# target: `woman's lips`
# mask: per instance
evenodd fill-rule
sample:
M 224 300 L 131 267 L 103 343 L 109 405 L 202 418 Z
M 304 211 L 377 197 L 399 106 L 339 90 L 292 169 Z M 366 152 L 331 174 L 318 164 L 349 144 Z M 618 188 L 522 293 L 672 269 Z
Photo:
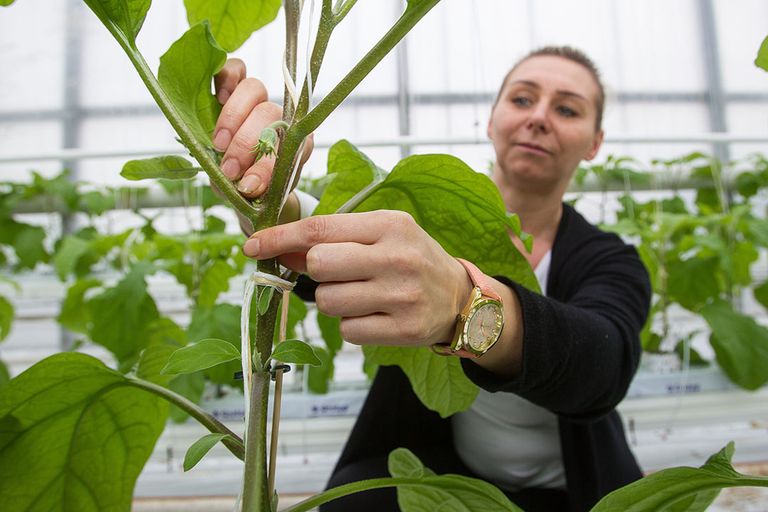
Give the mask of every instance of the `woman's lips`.
M 539 146 L 533 144 L 525 143 L 517 143 L 516 146 L 525 152 L 541 155 L 549 155 L 550 152 L 543 148 Z

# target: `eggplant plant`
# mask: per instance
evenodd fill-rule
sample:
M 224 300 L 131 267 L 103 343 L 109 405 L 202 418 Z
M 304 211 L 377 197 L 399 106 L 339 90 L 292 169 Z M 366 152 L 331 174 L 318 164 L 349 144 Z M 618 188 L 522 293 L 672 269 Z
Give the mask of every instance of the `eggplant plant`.
M 88 302 L 90 314 L 84 317 L 74 305 L 101 282 L 82 280 L 64 317 L 70 326 L 83 328 L 117 356 L 118 370 L 80 352 L 60 353 L 40 361 L 0 389 L 0 492 L 5 510 L 129 511 L 135 482 L 166 423 L 170 404 L 197 420 L 211 432 L 189 447 L 184 469 L 191 468 L 218 442 L 245 463 L 239 511 L 277 511 L 278 497 L 273 485 L 275 454 L 268 457 L 267 428 L 268 391 L 273 378 L 278 388 L 284 363 L 320 365 L 321 361 L 311 346 L 299 340 L 287 340 L 288 293 L 293 275 L 281 273 L 276 260 L 258 262 L 258 275 L 247 282 L 239 343 L 200 330 L 193 340 L 179 340 L 179 327 L 160 316 L 146 288 L 146 277 L 162 267 L 187 285 L 194 302 L 208 307 L 227 271 L 212 263 L 202 278 L 193 266 L 163 264 L 162 254 L 179 248 L 167 240 L 154 247 L 144 246 L 145 261 L 132 266 L 114 287 L 106 287 Z M 320 20 L 307 76 L 297 83 L 297 31 L 304 1 L 285 0 L 286 33 L 284 125 L 274 133 L 280 138 L 272 184 L 262 199 L 251 202 L 241 196 L 219 168 L 220 155 L 212 148 L 211 135 L 220 107 L 211 93 L 212 79 L 230 52 L 276 15 L 280 1 L 214 3 L 197 0 L 185 0 L 191 28 L 163 55 L 157 75 L 149 68 L 135 42 L 150 6 L 150 0 L 83 0 L 118 42 L 195 163 L 172 155 L 127 163 L 122 174 L 131 178 L 187 179 L 202 169 L 223 195 L 257 230 L 276 224 L 281 206 L 294 180 L 297 157 L 305 140 L 412 27 L 437 4 L 439 0 L 408 0 L 402 15 L 384 36 L 319 103 L 312 105 L 310 89 L 316 83 L 330 36 L 354 6 L 357 0 L 322 0 Z M 487 273 L 506 275 L 530 287 L 537 286 L 532 272 L 507 235 L 509 229 L 521 237 L 519 218 L 507 214 L 493 183 L 447 154 L 406 157 L 387 174 L 348 142 L 341 142 L 331 148 L 328 173 L 334 176 L 325 191 L 316 214 L 393 208 L 407 211 L 452 255 L 472 260 Z M 444 506 L 468 510 L 520 510 L 490 483 L 457 475 L 435 475 L 407 450 L 397 449 L 389 457 L 390 478 L 362 481 L 330 489 L 287 510 L 302 512 L 347 494 L 382 487 L 397 487 L 399 504 L 403 510 L 435 510 Z M 739 485 L 768 485 L 768 479 L 739 475 L 730 467 L 731 445 L 699 469 L 685 468 L 660 473 L 608 495 L 594 510 L 677 510 L 700 510 L 715 497 L 717 488 Z M 475 395 L 455 359 L 435 356 L 430 350 L 372 347 L 365 354 L 372 364 L 400 364 L 424 403 L 445 417 L 470 405 Z M 181 377 L 234 364 L 242 371 L 246 418 L 242 437 L 172 388 L 171 382 Z M 62 241 L 62 256 L 53 263 L 60 275 L 77 274 L 85 278 L 92 265 L 91 250 L 117 251 L 126 238 L 117 237 L 101 243 L 89 232 Z M 217 325 L 222 313 L 203 308 L 198 325 Z M 217 247 L 214 237 L 198 244 L 201 253 Z M 468 236 L 479 242 L 471 248 L 460 242 Z M 219 240 L 223 252 L 232 242 Z M 450 227 L 463 225 L 460 234 Z

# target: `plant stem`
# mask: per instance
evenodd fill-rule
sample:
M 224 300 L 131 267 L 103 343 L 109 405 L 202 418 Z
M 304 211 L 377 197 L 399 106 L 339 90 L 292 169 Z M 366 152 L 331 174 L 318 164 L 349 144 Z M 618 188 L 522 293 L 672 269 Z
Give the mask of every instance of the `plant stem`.
M 281 400 L 283 376 L 283 369 L 276 369 L 274 378 L 275 382 L 275 386 L 273 404 L 271 438 L 269 447 L 268 472 L 268 491 L 271 496 L 274 491 L 279 425 L 281 410 Z M 282 292 L 281 305 L 280 327 L 279 331 L 278 342 L 283 342 L 286 338 L 287 325 L 290 297 L 290 291 L 286 291 Z
M 316 84 L 319 75 L 319 71 L 332 33 L 337 24 L 331 5 L 331 0 L 323 0 L 323 4 L 317 33 L 310 60 L 309 73 L 309 77 L 305 78 L 304 85 L 302 89 L 299 104 L 296 110 L 296 118 L 300 119 L 305 116 L 309 107 L 309 84 Z
M 242 512 L 264 512 L 270 510 L 271 497 L 268 491 L 266 469 L 266 432 L 269 391 L 270 373 L 259 368 L 254 373 L 252 378 L 251 407 L 245 438 L 246 442 Z
M 161 397 L 175 405 L 186 412 L 200 423 L 211 432 L 231 435 L 231 439 L 225 438 L 222 442 L 233 454 L 241 460 L 245 458 L 245 447 L 242 439 L 214 417 L 196 404 L 184 397 L 166 388 L 146 380 L 135 378 L 129 378 L 128 383 L 133 386 L 152 393 Z
M 159 107 L 178 135 L 184 145 L 198 162 L 209 177 L 211 181 L 235 208 L 253 223 L 261 214 L 260 208 L 253 205 L 242 196 L 220 170 L 218 165 L 206 145 L 196 137 L 192 130 L 187 126 L 171 100 L 167 95 L 140 52 L 126 39 L 121 32 L 113 30 L 111 24 L 105 24 L 125 52 Z
M 295 127 L 298 136 L 302 138 L 315 130 L 388 53 L 428 11 L 432 9 L 440 0 L 424 0 L 420 2 L 410 4 L 403 14 L 388 32 L 381 39 L 319 104 L 303 118 L 298 121 Z
M 309 511 L 323 504 L 338 498 L 363 491 L 397 486 L 401 485 L 430 486 L 430 484 L 424 482 L 422 478 L 391 477 L 364 480 L 343 485 L 324 491 L 324 492 L 309 498 L 291 507 L 287 508 L 284 512 L 304 512 Z

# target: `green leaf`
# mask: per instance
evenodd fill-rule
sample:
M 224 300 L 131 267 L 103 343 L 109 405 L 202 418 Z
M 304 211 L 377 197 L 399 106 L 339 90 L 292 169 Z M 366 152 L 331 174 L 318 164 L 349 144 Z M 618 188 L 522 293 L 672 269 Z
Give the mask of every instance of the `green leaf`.
M 16 0 L 0 0 L 0 6 L 9 6 Z
M 757 56 L 754 62 L 756 66 L 768 72 L 768 36 L 762 42 L 757 54 Z
M 324 394 L 328 393 L 335 369 L 333 355 L 321 347 L 314 346 L 313 349 L 321 364 L 318 366 L 308 366 L 307 386 L 310 392 L 317 394 Z
M 321 335 L 325 342 L 330 352 L 334 354 L 340 350 L 341 350 L 343 342 L 340 331 L 340 318 L 328 316 L 318 311 L 317 314 L 317 321 Z
M 91 289 L 102 285 L 101 280 L 92 278 L 75 281 L 68 289 L 62 305 L 61 311 L 57 318 L 59 323 L 71 331 L 83 334 L 87 334 L 90 321 L 89 309 L 85 307 L 85 294 Z
M 226 434 L 215 433 L 211 433 L 202 437 L 192 444 L 187 451 L 184 459 L 183 468 L 185 472 L 193 468 L 217 443 L 230 436 Z
M 439 511 L 501 511 L 522 512 L 522 509 L 511 503 L 504 493 L 488 482 L 482 480 L 456 475 L 436 475 L 424 466 L 408 449 L 398 448 L 391 453 L 388 460 L 388 466 L 393 478 L 416 478 L 416 484 L 397 485 L 398 505 L 403 512 Z
M 200 279 L 200 285 L 197 300 L 199 305 L 205 307 L 210 307 L 215 303 L 221 293 L 229 290 L 229 280 L 234 276 L 238 275 L 238 271 L 224 260 L 216 260 L 208 267 L 204 271 Z
M 266 314 L 268 310 L 274 294 L 275 289 L 270 286 L 264 286 L 258 288 L 259 292 L 257 303 L 257 311 L 259 316 L 262 316 Z
M 394 477 L 420 478 L 425 476 L 428 473 L 435 474 L 423 466 L 421 462 L 410 450 L 403 448 L 397 448 L 390 453 L 388 457 L 388 471 Z
M 503 202 L 496 187 L 487 176 L 474 171 L 459 159 L 448 155 L 415 155 L 402 160 L 372 194 L 361 203 L 354 211 L 368 211 L 384 209 L 395 209 L 409 212 L 419 225 L 451 255 L 469 260 L 475 264 L 488 275 L 503 275 L 535 291 L 539 291 L 538 282 L 528 262 L 515 247 L 507 233 L 508 216 Z
M 185 331 L 169 317 L 160 317 L 150 325 L 147 334 L 147 348 L 141 353 L 136 372 L 137 377 L 167 387 L 174 376 L 161 373 L 173 353 L 187 343 Z
M 110 210 L 114 209 L 116 203 L 114 194 L 109 191 L 103 193 L 99 191 L 91 191 L 82 194 L 79 199 L 80 201 L 79 209 L 90 216 L 99 216 Z
M 238 351 L 240 344 L 240 317 L 241 307 L 230 304 L 217 304 L 210 308 L 197 307 L 193 312 L 191 320 L 187 333 L 187 337 L 190 342 L 194 342 L 208 338 L 215 338 L 227 340 L 237 340 L 236 345 L 233 341 L 233 346 Z M 212 382 L 218 384 L 225 384 L 235 386 L 241 386 L 243 382 L 234 380 L 234 374 L 241 369 L 240 361 L 233 361 L 207 369 L 205 373 Z
M 120 174 L 123 178 L 134 181 L 148 179 L 166 179 L 170 180 L 187 179 L 194 178 L 200 169 L 195 166 L 185 158 L 178 156 L 163 156 L 137 160 L 131 160 L 124 164 Z
M 455 413 L 468 409 L 477 396 L 478 387 L 467 378 L 462 369 L 458 358 L 438 355 L 427 347 L 399 347 L 366 345 L 362 348 L 367 362 L 382 365 L 399 365 L 407 376 L 416 394 L 425 406 L 446 418 Z
M 240 359 L 240 353 L 230 342 L 219 339 L 211 338 L 202 340 L 194 344 L 176 350 L 171 356 L 166 366 L 162 369 L 161 374 L 180 374 L 191 373 L 209 368 L 227 362 Z
M 122 368 L 127 369 L 136 362 L 141 350 L 146 347 L 148 326 L 159 317 L 156 305 L 152 297 L 148 294 L 145 276 L 152 269 L 147 265 L 137 265 L 114 287 L 106 290 L 88 301 L 86 305 L 92 324 L 88 334 L 92 340 L 110 350 L 117 358 Z
M 593 508 L 591 512 L 661 512 L 684 511 L 693 512 L 704 511 L 716 496 L 720 489 L 728 487 L 751 486 L 768 487 L 768 477 L 759 477 L 743 475 L 735 471 L 730 463 L 734 449 L 733 441 L 710 458 L 701 468 L 679 467 L 661 470 L 633 483 L 614 491 L 606 496 Z
M 314 366 L 318 366 L 322 363 L 316 354 L 312 346 L 300 340 L 293 339 L 291 340 L 284 340 L 276 345 L 272 353 L 271 358 L 277 361 L 285 363 L 290 363 L 302 365 L 307 364 Z
M 196 0 L 185 0 L 189 24 L 193 25 L 207 19 L 210 23 L 212 32 L 217 42 L 228 52 L 233 52 L 243 44 L 251 35 L 255 31 L 274 20 L 281 5 L 281 0 L 228 0 L 222 1 Z
M 729 304 L 722 300 L 717 300 L 701 309 L 701 314 L 711 328 L 710 342 L 714 350 L 718 364 L 733 382 L 746 389 L 751 390 L 757 389 L 768 382 L 768 329 L 760 325 L 751 317 L 735 312 Z
M 108 368 L 98 359 L 79 353 L 60 353 L 39 362 L 11 381 L 0 394 L 0 492 L 5 510 L 32 510 L 94 512 L 130 510 L 135 482 L 165 426 L 168 403 L 154 395 L 135 389 L 128 378 Z
M 4 340 L 10 333 L 14 318 L 14 306 L 4 297 L 0 295 L 0 341 Z
M 135 48 L 135 41 L 144 21 L 147 12 L 151 4 L 151 0 L 85 0 L 85 2 L 114 36 L 117 38 L 120 36 L 127 41 L 131 47 Z
M 78 262 L 82 256 L 89 253 L 90 249 L 90 242 L 76 236 L 67 236 L 60 245 L 53 258 L 54 267 L 60 280 L 66 281 L 68 275 L 74 272 Z
M 382 180 L 386 173 L 373 163 L 367 156 L 346 140 L 341 140 L 333 145 L 329 150 L 328 159 L 328 176 L 334 178 L 325 188 L 319 204 L 314 210 L 313 215 L 331 214 L 335 212 L 345 203 L 361 190 L 375 180 Z
M 188 399 L 194 403 L 199 404 L 202 398 L 205 388 L 206 380 L 203 372 L 195 372 L 197 373 L 183 374 L 174 376 L 167 387 L 174 392 Z M 189 413 L 175 405 L 171 405 L 169 412 L 170 419 L 176 423 L 184 423 L 189 417 Z
M 190 128 L 199 142 L 207 145 L 211 145 L 211 136 L 221 107 L 216 98 L 211 93 L 213 75 L 220 70 L 226 60 L 226 54 L 213 40 L 207 23 L 201 23 L 192 27 L 161 56 L 158 74 L 158 81 L 181 116 L 186 125 Z
M 9 370 L 4 362 L 0 359 L 0 390 L 9 383 L 11 379 Z
M 3 219 L 2 229 L 0 229 L 0 244 L 7 244 L 12 246 L 19 261 L 17 266 L 22 269 L 27 268 L 32 269 L 36 266 L 38 262 L 46 262 L 49 258 L 44 246 L 45 230 L 41 227 L 17 222 L 11 219 Z
M 307 307 L 303 300 L 296 294 L 294 293 L 289 295 L 289 306 L 288 317 L 286 325 L 286 338 L 291 339 L 297 337 L 296 329 L 299 323 L 304 321 L 308 312 Z
M 704 258 L 694 257 L 688 260 L 672 262 L 668 267 L 668 292 L 671 299 L 676 301 L 689 310 L 695 311 L 708 300 L 720 294 L 720 288 L 716 277 L 718 270 L 717 258 Z
M 768 309 L 768 281 L 761 284 L 753 289 L 753 294 L 755 298 L 763 307 Z

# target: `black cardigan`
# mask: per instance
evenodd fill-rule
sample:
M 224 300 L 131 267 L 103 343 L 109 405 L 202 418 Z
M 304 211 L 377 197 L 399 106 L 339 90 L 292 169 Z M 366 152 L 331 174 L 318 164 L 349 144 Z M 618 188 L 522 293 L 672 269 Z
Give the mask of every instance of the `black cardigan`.
M 600 231 L 569 206 L 564 204 L 563 214 L 553 246 L 546 297 L 528 290 L 507 278 L 496 276 L 515 291 L 520 300 L 524 322 L 522 371 L 512 380 L 499 379 L 467 359 L 462 359 L 462 366 L 470 379 L 487 391 L 512 392 L 557 414 L 564 467 L 572 511 L 588 510 L 604 495 L 641 477 L 641 471 L 627 444 L 621 420 L 615 408 L 625 395 L 640 359 L 639 333 L 646 319 L 651 294 L 648 276 L 634 248 L 624 243 L 618 236 Z M 386 455 L 397 447 L 407 447 L 417 452 L 425 446 L 452 446 L 451 422 L 424 407 L 413 392 L 407 379 L 398 367 L 381 367 L 333 473 L 353 462 Z

